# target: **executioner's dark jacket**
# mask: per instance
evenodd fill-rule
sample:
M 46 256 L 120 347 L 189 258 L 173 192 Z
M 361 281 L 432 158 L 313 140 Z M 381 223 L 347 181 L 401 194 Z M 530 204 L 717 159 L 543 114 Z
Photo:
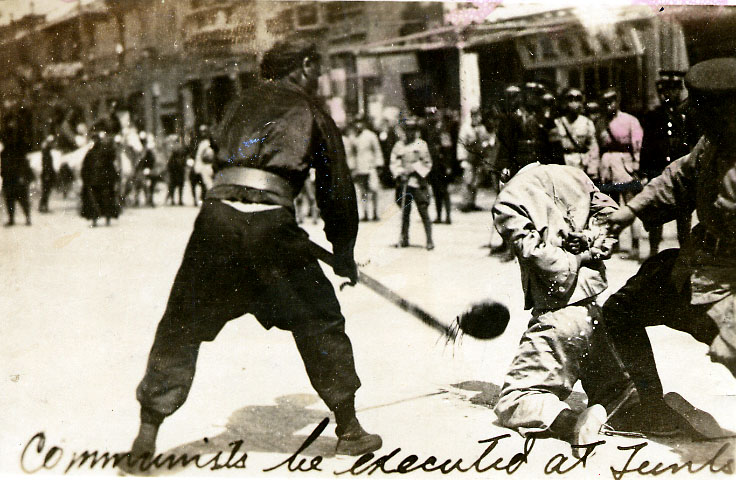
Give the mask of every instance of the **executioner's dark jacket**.
M 246 91 L 234 102 L 229 105 L 219 126 L 215 129 L 213 146 L 216 152 L 213 168 L 215 173 L 225 168 L 235 166 L 259 169 L 278 175 L 289 183 L 296 194 L 300 191 L 311 167 L 316 170 L 316 200 L 325 224 L 324 231 L 336 255 L 352 255 L 358 228 L 358 214 L 355 192 L 347 164 L 341 133 L 320 100 L 309 95 L 298 86 L 284 81 L 262 83 Z M 207 197 L 254 203 L 283 204 L 276 193 L 234 185 L 216 185 Z

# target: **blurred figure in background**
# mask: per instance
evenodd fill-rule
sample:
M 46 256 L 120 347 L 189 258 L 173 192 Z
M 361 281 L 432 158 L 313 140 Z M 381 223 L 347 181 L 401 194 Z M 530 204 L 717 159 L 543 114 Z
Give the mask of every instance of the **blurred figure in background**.
M 576 88 L 569 88 L 562 93 L 562 116 L 555 120 L 555 126 L 562 149 L 565 164 L 584 170 L 590 176 L 590 166 L 597 167 L 599 150 L 596 138 L 596 131 L 592 120 L 583 115 L 584 97 L 582 91 Z
M 170 199 L 171 205 L 176 204 L 176 195 L 178 191 L 178 205 L 183 205 L 183 192 L 185 180 L 187 152 L 182 143 L 181 139 L 177 135 L 173 135 L 169 138 L 170 148 L 169 158 L 167 162 L 168 182 L 168 188 L 167 203 Z
M 304 223 L 305 211 L 307 217 L 312 219 L 312 224 L 317 224 L 319 219 L 319 210 L 316 197 L 316 172 L 314 169 L 310 169 L 309 174 L 305 179 L 303 188 L 297 196 L 295 202 L 296 219 L 298 224 Z
M 27 156 L 32 149 L 27 129 L 32 125 L 25 109 L 18 108 L 7 115 L 0 137 L 3 145 L 0 167 L 0 176 L 2 176 L 2 188 L 7 208 L 8 220 L 5 226 L 11 226 L 15 224 L 15 206 L 16 202 L 20 204 L 26 218 L 26 225 L 31 226 L 31 211 L 29 195 L 29 186 L 35 178 Z
M 116 141 L 120 175 L 121 189 L 121 205 L 130 205 L 132 201 L 132 194 L 136 188 L 136 167 L 143 155 L 145 149 L 138 132 L 134 124 L 128 114 L 124 120 L 119 136 Z
M 60 166 L 58 174 L 57 181 L 58 187 L 61 192 L 64 199 L 67 199 L 68 193 L 72 190 L 75 177 L 74 176 L 74 172 L 67 162 L 63 162 Z
M 153 150 L 153 138 L 147 132 L 140 132 L 140 138 L 144 148 L 142 155 L 135 168 L 133 179 L 133 205 L 137 208 L 140 204 L 140 194 L 143 193 L 146 205 L 150 206 L 154 206 L 152 193 L 155 185 L 155 177 L 156 161 L 155 154 Z
M 378 191 L 379 187 L 378 168 L 384 164 L 382 152 L 378 136 L 372 131 L 368 129 L 365 118 L 359 117 L 354 120 L 353 135 L 350 139 L 354 155 L 351 166 L 351 175 L 358 194 L 358 198 L 363 210 L 362 221 L 370 220 L 368 204 L 372 204 L 372 221 L 378 221 Z
M 92 220 L 92 226 L 96 228 L 98 219 L 104 217 L 109 227 L 112 218 L 117 218 L 120 210 L 116 190 L 118 183 L 118 173 L 115 165 L 116 157 L 114 138 L 106 132 L 112 128 L 108 119 L 97 121 L 93 128 L 94 145 L 85 156 L 81 169 L 82 187 L 82 203 L 81 214 L 84 218 Z
M 539 95 L 539 83 L 529 82 L 521 89 L 514 85 L 507 88 L 506 97 L 508 111 L 499 130 L 500 149 L 498 163 L 503 177 L 507 180 L 526 165 L 536 162 L 549 163 L 547 157 L 548 135 L 540 122 Z
M 389 118 L 384 117 L 384 118 L 379 119 L 378 130 L 378 137 L 382 152 L 384 163 L 379 174 L 379 178 L 384 187 L 389 188 L 395 187 L 394 180 L 391 174 L 390 167 L 390 155 L 394 145 L 398 139 L 395 129 Z
M 451 133 L 448 125 L 445 121 L 444 115 L 438 112 L 433 117 L 428 129 L 427 141 L 432 161 L 432 165 L 429 177 L 435 202 L 436 216 L 434 223 L 442 223 L 442 211 L 445 210 L 445 224 L 451 224 L 451 201 L 448 187 L 452 180 L 453 170 L 453 145 Z
M 674 71 L 660 71 L 660 76 L 656 83 L 660 104 L 644 116 L 642 124 L 644 132 L 641 153 L 641 160 L 640 171 L 643 178 L 649 181 L 660 175 L 669 164 L 688 154 L 697 141 L 691 143 L 689 139 L 686 116 L 682 108 L 681 101 L 684 88 L 684 72 Z M 677 228 L 677 236 L 680 247 L 685 245 L 690 233 L 692 213 L 684 209 L 676 218 Z M 663 225 L 650 226 L 649 233 L 650 255 L 655 255 L 658 251 L 662 237 Z
M 618 201 L 619 205 L 624 205 L 635 195 L 643 189 L 638 174 L 643 136 L 643 130 L 638 120 L 633 115 L 620 111 L 618 92 L 612 88 L 607 90 L 602 94 L 603 114 L 596 127 L 601 155 L 598 173 L 601 184 L 600 190 Z M 638 259 L 639 255 L 639 240 L 636 228 L 632 225 L 631 232 L 631 246 L 630 257 Z
M 458 139 L 457 152 L 457 158 L 463 169 L 462 198 L 459 208 L 461 212 L 468 212 L 482 210 L 476 203 L 476 199 L 481 170 L 484 164 L 484 156 L 489 148 L 493 146 L 496 140 L 485 127 L 480 109 L 476 107 L 471 111 L 469 121 L 461 127 Z
M 56 140 L 54 135 L 48 135 L 41 144 L 41 157 L 42 161 L 41 174 L 41 198 L 39 204 L 39 212 L 46 213 L 50 212 L 48 204 L 51 192 L 56 182 L 57 175 L 53 163 L 52 149 L 56 146 Z
M 199 185 L 201 194 L 200 198 L 204 201 L 207 191 L 211 188 L 213 179 L 212 164 L 214 157 L 214 153 L 211 147 L 211 139 L 210 130 L 207 125 L 200 125 L 198 138 L 195 151 L 191 165 L 189 177 L 191 187 L 192 195 L 194 199 L 194 205 L 198 207 L 197 188 Z
M 406 140 L 401 139 L 397 142 L 391 152 L 391 172 L 398 182 L 397 199 L 402 211 L 401 237 L 396 247 L 403 248 L 409 246 L 409 226 L 412 203 L 416 203 L 424 228 L 426 237 L 426 250 L 433 250 L 435 246 L 432 239 L 432 225 L 428 214 L 429 196 L 429 186 L 427 178 L 431 169 L 432 162 L 427 144 L 420 136 L 419 126 L 416 118 L 410 117 L 405 119 L 404 126 Z

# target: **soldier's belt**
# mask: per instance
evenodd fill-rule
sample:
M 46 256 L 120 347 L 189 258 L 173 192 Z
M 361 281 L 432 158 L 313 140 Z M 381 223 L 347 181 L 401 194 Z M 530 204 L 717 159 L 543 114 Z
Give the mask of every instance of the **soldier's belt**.
M 294 189 L 287 180 L 276 174 L 264 170 L 246 167 L 228 167 L 217 172 L 214 176 L 214 185 L 236 185 L 263 191 L 270 192 L 286 199 L 291 203 L 295 197 Z

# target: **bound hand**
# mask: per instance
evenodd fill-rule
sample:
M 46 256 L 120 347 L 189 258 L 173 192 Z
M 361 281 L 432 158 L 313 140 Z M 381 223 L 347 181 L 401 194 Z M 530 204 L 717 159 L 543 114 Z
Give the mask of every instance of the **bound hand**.
M 586 237 L 583 233 L 571 231 L 567 234 L 563 240 L 562 244 L 562 248 L 567 251 L 573 254 L 577 254 L 581 253 L 589 248 L 588 242 Z

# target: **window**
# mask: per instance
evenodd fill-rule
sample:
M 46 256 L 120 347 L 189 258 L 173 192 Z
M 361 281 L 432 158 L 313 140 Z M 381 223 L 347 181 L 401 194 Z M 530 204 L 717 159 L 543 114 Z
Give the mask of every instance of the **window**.
M 296 8 L 296 22 L 297 26 L 312 26 L 317 24 L 319 20 L 319 17 L 317 5 L 303 5 Z
M 331 23 L 340 22 L 356 16 L 360 16 L 364 13 L 364 9 L 362 2 L 352 1 L 350 2 L 330 2 L 326 4 L 327 21 Z

